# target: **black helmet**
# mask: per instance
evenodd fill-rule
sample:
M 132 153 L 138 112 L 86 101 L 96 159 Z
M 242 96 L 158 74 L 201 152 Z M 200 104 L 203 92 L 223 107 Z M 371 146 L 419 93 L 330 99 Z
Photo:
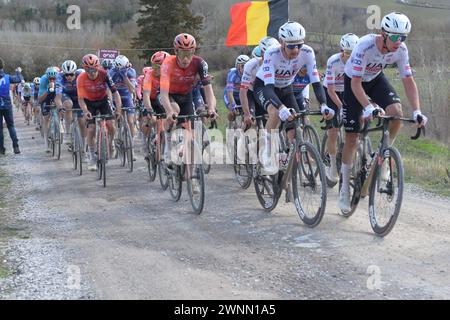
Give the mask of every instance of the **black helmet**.
M 112 68 L 113 67 L 113 63 L 112 60 L 108 59 L 104 59 L 102 62 L 102 67 L 106 70 L 108 70 Z

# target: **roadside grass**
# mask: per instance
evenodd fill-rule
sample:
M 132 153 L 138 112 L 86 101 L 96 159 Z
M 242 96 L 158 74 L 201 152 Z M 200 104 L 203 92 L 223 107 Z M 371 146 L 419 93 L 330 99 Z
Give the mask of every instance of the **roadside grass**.
M 447 174 L 446 170 L 450 170 L 450 148 L 437 142 L 424 138 L 414 141 L 410 140 L 406 134 L 403 134 L 396 139 L 395 145 L 401 153 L 404 165 L 405 175 L 406 181 L 419 185 L 428 191 L 446 196 L 450 196 L 450 178 Z

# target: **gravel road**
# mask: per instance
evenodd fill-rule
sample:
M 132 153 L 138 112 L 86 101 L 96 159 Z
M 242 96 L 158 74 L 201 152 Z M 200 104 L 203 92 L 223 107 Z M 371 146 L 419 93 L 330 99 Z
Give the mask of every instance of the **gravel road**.
M 247 190 L 241 190 L 233 177 L 232 168 L 224 165 L 213 167 L 206 180 L 207 188 L 205 211 L 199 216 L 192 214 L 186 192 L 178 203 L 174 203 L 167 192 L 162 191 L 157 181 L 149 184 L 143 155 L 137 153 L 136 171 L 130 174 L 115 161 L 109 162 L 108 186 L 105 190 L 96 179 L 96 173 L 87 172 L 81 177 L 73 171 L 70 154 L 65 151 L 60 162 L 44 153 L 42 140 L 33 127 L 25 127 L 21 118 L 16 118 L 23 155 L 0 157 L 0 165 L 12 178 L 11 195 L 20 205 L 9 205 L 0 210 L 4 228 L 15 230 L 14 234 L 3 240 L 0 247 L 0 256 L 9 271 L 7 276 L 0 278 L 0 298 L 5 299 L 450 299 L 450 278 L 447 273 L 450 262 L 450 199 L 427 194 L 418 187 L 407 185 L 400 217 L 392 233 L 382 240 L 373 235 L 368 218 L 367 200 L 363 200 L 357 212 L 349 220 L 337 214 L 337 190 L 329 190 L 327 212 L 321 224 L 315 230 L 304 226 L 298 217 L 292 204 L 282 204 L 270 214 L 260 208 L 252 186 Z

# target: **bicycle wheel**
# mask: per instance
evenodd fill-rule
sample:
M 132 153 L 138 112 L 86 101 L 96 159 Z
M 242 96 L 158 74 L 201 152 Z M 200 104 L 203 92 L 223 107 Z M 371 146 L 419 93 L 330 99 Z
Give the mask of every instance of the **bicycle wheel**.
M 350 211 L 341 210 L 341 214 L 348 219 L 356 210 L 360 200 L 361 196 L 361 190 L 365 180 L 367 170 L 363 166 L 362 159 L 363 147 L 360 145 L 357 149 L 355 157 L 355 162 L 353 167 L 351 173 L 349 184 L 349 190 L 351 202 L 350 203 Z M 339 182 L 339 191 L 341 190 L 342 184 L 342 174 L 341 172 Z
M 173 200 L 177 202 L 180 198 L 182 193 L 182 189 L 181 170 L 181 166 L 175 165 L 174 164 L 174 169 L 172 173 L 170 173 L 169 178 L 169 191 Z
M 107 135 L 106 131 L 102 129 L 101 133 L 101 137 L 100 156 L 100 160 L 102 167 L 102 172 L 103 186 L 106 187 L 106 166 L 108 154 L 108 147 L 109 147 Z
M 189 177 L 187 181 L 187 188 L 189 196 L 190 201 L 195 214 L 201 214 L 203 210 L 205 197 L 204 170 L 202 164 L 190 164 L 188 170 L 189 168 Z
M 126 159 L 125 142 L 125 133 L 124 126 L 122 122 L 123 121 L 122 119 L 119 123 L 118 134 L 118 138 L 116 139 L 116 143 L 117 153 L 120 160 L 121 167 L 125 167 L 126 163 Z
M 237 180 L 239 184 L 242 189 L 247 189 L 250 185 L 252 181 L 252 172 L 249 164 L 248 143 L 248 137 L 246 137 L 242 134 L 238 135 L 240 136 L 234 138 L 234 172 Z M 244 155 L 238 154 L 238 150 L 242 150 L 242 145 L 239 149 L 239 144 L 244 143 Z M 242 161 L 242 156 L 244 156 L 245 163 L 241 163 Z M 238 130 L 237 132 L 243 132 Z
M 81 133 L 78 127 L 75 127 L 74 133 L 75 137 L 74 142 L 74 151 L 77 155 L 79 176 L 80 175 L 81 176 L 83 172 L 83 164 L 82 166 L 83 158 L 83 139 L 81 135 Z M 77 124 L 74 125 L 77 126 Z
M 54 157 L 56 154 L 57 159 L 60 160 L 61 154 L 61 142 L 62 144 L 61 130 L 59 121 L 52 120 L 54 121 L 53 130 L 55 131 L 53 132 L 54 146 Z
M 320 154 L 321 149 L 321 145 L 319 135 L 316 129 L 312 126 L 308 124 L 305 124 L 303 130 L 303 136 L 304 140 L 311 143 L 312 145 L 316 147 L 317 150 Z
M 133 172 L 134 163 L 133 162 L 133 156 L 134 158 L 133 151 L 133 141 L 131 133 L 131 129 L 127 123 L 125 126 L 124 147 L 126 156 L 126 163 L 130 172 Z
M 258 200 L 265 211 L 272 211 L 277 205 L 280 195 L 277 189 L 276 183 L 280 174 L 278 174 L 271 176 L 264 176 L 258 175 L 253 179 L 254 183 L 255 190 Z
M 371 183 L 369 191 L 369 212 L 370 222 L 373 230 L 378 236 L 383 237 L 387 235 L 393 228 L 397 220 L 401 208 L 402 202 L 404 182 L 404 170 L 400 154 L 396 148 L 389 147 L 383 151 L 383 164 L 377 166 L 374 178 Z M 382 169 L 384 165 L 387 172 L 384 174 Z
M 154 142 L 155 138 L 155 130 L 153 126 L 147 140 L 147 148 L 148 152 L 146 157 L 145 158 L 146 161 L 149 174 L 150 182 L 154 181 L 156 177 L 157 167 L 156 146 Z
M 167 170 L 166 164 L 163 159 L 161 159 L 159 163 L 158 164 L 158 173 L 161 186 L 163 190 L 167 189 L 169 185 L 169 178 Z M 159 154 L 161 155 L 163 154 L 165 145 L 165 136 L 164 132 L 161 132 L 160 137 L 160 142 L 159 146 L 160 146 Z M 162 156 L 160 157 L 163 158 Z
M 325 212 L 327 193 L 326 179 L 324 167 L 318 151 L 311 143 L 305 141 L 299 148 L 295 156 L 292 174 L 292 188 L 295 206 L 300 219 L 309 227 L 316 227 L 321 221 Z
M 203 123 L 203 165 L 204 173 L 208 175 L 211 169 L 211 140 L 206 127 Z

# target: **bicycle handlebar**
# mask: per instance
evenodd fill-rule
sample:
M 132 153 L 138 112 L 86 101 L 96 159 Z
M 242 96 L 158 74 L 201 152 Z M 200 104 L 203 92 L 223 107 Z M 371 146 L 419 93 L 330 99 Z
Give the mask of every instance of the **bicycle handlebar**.
M 387 121 L 388 122 L 392 120 L 396 120 L 401 121 L 412 123 L 416 123 L 415 119 L 395 116 L 381 116 L 378 114 L 379 110 L 375 110 L 373 115 L 379 119 L 377 126 L 376 125 L 377 128 L 382 126 L 381 124 L 381 120 Z M 410 137 L 413 140 L 417 140 L 421 135 L 425 136 L 426 132 L 425 131 L 425 127 L 418 127 L 415 135 Z M 423 118 L 420 114 L 417 117 L 417 123 L 421 124 L 423 122 Z
M 211 118 L 212 116 L 212 114 L 202 113 L 203 114 L 193 115 L 186 115 L 178 116 L 174 114 L 173 113 L 172 118 L 173 120 L 182 119 L 189 119 L 206 118 Z

